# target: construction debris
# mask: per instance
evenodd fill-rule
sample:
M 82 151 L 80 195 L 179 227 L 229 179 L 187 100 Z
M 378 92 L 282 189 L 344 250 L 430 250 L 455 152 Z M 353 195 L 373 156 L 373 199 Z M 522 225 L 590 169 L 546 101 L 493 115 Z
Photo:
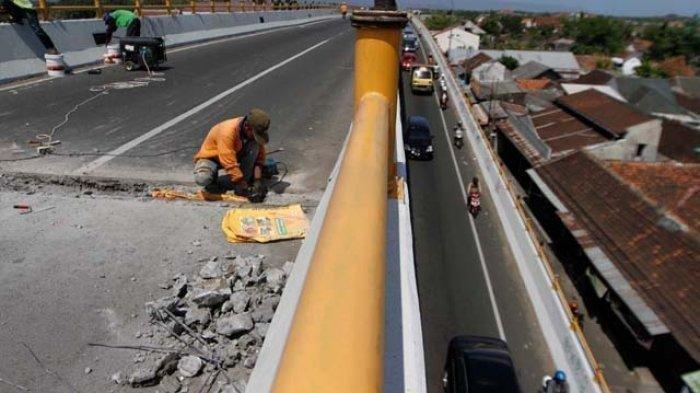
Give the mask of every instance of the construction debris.
M 158 385 L 158 391 L 175 392 L 195 391 L 201 387 L 211 386 L 213 392 L 244 392 L 247 380 L 254 366 L 280 299 L 280 294 L 292 267 L 290 262 L 286 263 L 283 269 L 265 266 L 263 255 L 229 256 L 221 259 L 209 258 L 194 278 L 178 273 L 164 288 L 171 295 L 146 303 L 146 308 L 152 324 L 143 328 L 136 336 L 141 345 L 117 345 L 95 344 L 104 347 L 137 350 L 138 356 L 128 373 L 119 371 L 111 375 L 111 380 L 117 384 L 128 384 L 135 388 Z

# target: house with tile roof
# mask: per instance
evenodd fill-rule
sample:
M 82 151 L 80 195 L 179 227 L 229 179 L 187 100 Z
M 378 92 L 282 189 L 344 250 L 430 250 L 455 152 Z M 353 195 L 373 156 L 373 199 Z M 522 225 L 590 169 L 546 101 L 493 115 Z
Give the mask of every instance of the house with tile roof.
M 658 360 L 656 373 L 662 373 L 679 383 L 680 375 L 698 368 L 700 357 L 700 288 L 700 232 L 700 164 L 680 164 L 673 162 L 636 162 L 599 159 L 589 148 L 538 166 L 529 172 L 536 185 L 534 201 L 543 212 L 537 217 L 555 242 L 565 245 L 570 257 L 572 279 L 579 280 L 581 291 L 586 291 L 587 302 L 596 302 L 613 316 L 621 329 L 615 333 L 633 338 L 641 352 Z
M 481 52 L 486 54 L 495 59 L 499 59 L 504 56 L 514 57 L 520 65 L 533 61 L 541 64 L 552 69 L 565 79 L 576 79 L 581 75 L 582 71 L 581 67 L 572 52 L 535 51 L 537 50 L 482 50 Z
M 626 103 L 592 89 L 558 98 L 551 107 L 519 116 L 509 112 L 507 118 L 497 122 L 497 152 L 513 176 L 527 194 L 525 200 L 560 257 L 584 301 L 606 311 L 622 340 L 630 340 L 649 356 L 664 359 L 662 372 L 678 380 L 682 374 L 697 368 L 700 360 L 700 281 L 700 168 L 693 146 L 700 144 L 700 133 L 678 124 L 668 125 Z

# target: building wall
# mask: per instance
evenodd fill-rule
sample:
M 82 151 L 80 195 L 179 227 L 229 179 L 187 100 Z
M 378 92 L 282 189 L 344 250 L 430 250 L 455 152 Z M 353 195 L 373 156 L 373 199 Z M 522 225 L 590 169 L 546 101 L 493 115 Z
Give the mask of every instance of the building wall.
M 605 160 L 642 161 L 653 162 L 658 160 L 658 148 L 662 130 L 662 124 L 661 120 L 655 119 L 629 128 L 624 138 L 607 144 L 597 145 L 590 150 L 594 155 L 600 159 Z

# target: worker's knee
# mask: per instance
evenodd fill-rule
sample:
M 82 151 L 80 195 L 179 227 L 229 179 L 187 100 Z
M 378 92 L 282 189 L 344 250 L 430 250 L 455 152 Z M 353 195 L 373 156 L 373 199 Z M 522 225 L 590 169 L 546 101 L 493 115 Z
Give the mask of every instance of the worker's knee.
M 215 182 L 217 176 L 218 167 L 214 161 L 208 160 L 199 160 L 196 164 L 194 170 L 194 174 L 195 182 L 200 186 L 205 187 L 210 185 Z
M 209 170 L 200 170 L 194 174 L 195 181 L 197 185 L 204 187 L 208 186 L 213 183 L 215 178 L 213 172 Z

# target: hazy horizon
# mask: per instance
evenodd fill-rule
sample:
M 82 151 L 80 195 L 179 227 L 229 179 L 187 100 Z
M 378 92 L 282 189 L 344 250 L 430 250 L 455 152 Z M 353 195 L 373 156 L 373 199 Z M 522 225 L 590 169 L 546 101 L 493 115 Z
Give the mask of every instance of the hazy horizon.
M 690 16 L 700 14 L 700 1 L 694 0 L 669 0 L 665 1 L 631 0 L 562 0 L 555 2 L 548 0 L 497 0 L 488 2 L 472 0 L 397 0 L 400 8 L 430 8 L 476 10 L 485 10 L 509 8 L 516 10 L 536 12 L 577 11 L 584 11 L 604 14 L 626 16 L 661 16 L 671 14 Z

